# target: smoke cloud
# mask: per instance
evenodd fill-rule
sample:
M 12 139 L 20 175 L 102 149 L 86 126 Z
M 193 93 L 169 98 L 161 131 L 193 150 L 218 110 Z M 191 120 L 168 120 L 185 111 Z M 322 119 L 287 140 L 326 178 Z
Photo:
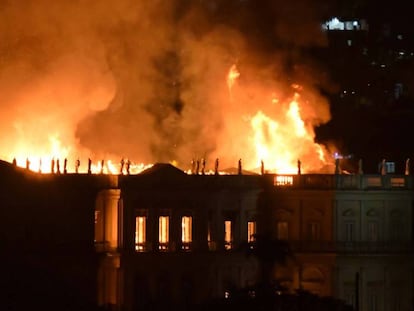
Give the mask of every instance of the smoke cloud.
M 325 44 L 326 39 L 321 31 L 320 22 L 330 8 L 322 1 L 287 1 L 183 0 L 166 1 L 154 0 L 90 1 L 84 0 L 62 1 L 42 0 L 0 1 L 0 128 L 2 135 L 0 142 L 0 157 L 10 160 L 14 153 L 26 153 L 56 138 L 71 157 L 116 158 L 127 157 L 136 162 L 152 163 L 160 161 L 176 161 L 182 168 L 188 168 L 191 159 L 205 157 L 212 163 L 217 156 L 223 165 L 235 166 L 250 143 L 244 134 L 249 117 L 259 111 L 276 114 L 271 95 L 276 93 L 282 100 L 292 95 L 292 84 L 300 84 L 305 103 L 302 113 L 306 125 L 311 128 L 330 120 L 329 105 L 319 91 L 327 85 L 328 79 L 318 71 L 306 52 L 308 48 Z M 227 72 L 234 63 L 241 74 L 231 93 L 226 83 Z

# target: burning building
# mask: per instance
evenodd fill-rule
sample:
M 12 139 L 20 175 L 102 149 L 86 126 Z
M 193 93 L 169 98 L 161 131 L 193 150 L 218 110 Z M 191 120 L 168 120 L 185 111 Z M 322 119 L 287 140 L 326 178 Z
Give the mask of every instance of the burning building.
M 342 176 L 329 147 L 315 142 L 314 128 L 330 120 L 329 105 L 323 95 L 328 80 L 322 71 L 314 70 L 303 48 L 325 43 L 317 17 L 322 14 L 320 7 L 308 6 L 306 1 L 293 5 L 285 1 L 263 1 L 263 6 L 257 6 L 257 1 L 209 1 L 208 10 L 204 10 L 205 1 L 152 1 L 64 2 L 44 0 L 39 3 L 13 1 L 1 4 L 0 80 L 0 129 L 3 134 L 0 143 L 0 163 L 0 238 L 5 250 L 2 255 L 2 300 L 11 308 L 44 307 L 76 309 L 103 306 L 126 310 L 139 310 L 158 303 L 185 305 L 231 294 L 231 289 L 256 283 L 261 262 L 238 251 L 258 233 L 289 242 L 296 255 L 296 260 L 271 272 L 270 276 L 290 290 L 302 288 L 321 295 L 333 295 L 370 311 L 383 305 L 385 310 L 409 309 L 413 291 L 412 242 L 412 177 L 408 175 L 365 175 L 361 172 Z
M 1 230 L 4 291 L 3 301 L 9 307 L 35 306 L 82 307 L 103 306 L 118 310 L 145 310 L 150 307 L 187 306 L 215 298 L 229 296 L 234 289 L 255 285 L 260 277 L 261 263 L 255 256 L 247 256 L 244 246 L 254 242 L 254 237 L 265 234 L 275 240 L 287 241 L 294 253 L 293 258 L 269 271 L 271 279 L 276 280 L 288 290 L 303 289 L 322 296 L 335 296 L 362 310 L 412 310 L 413 288 L 413 211 L 414 193 L 411 175 L 399 174 L 370 175 L 364 174 L 247 174 L 244 170 L 236 174 L 189 174 L 169 164 L 157 164 L 135 175 L 74 173 L 62 174 L 40 174 L 2 161 L 1 166 Z

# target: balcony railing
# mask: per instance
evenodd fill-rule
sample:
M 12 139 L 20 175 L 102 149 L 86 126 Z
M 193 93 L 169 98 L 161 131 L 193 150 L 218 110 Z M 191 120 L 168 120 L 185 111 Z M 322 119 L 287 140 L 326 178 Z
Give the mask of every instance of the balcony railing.
M 110 246 L 112 245 L 108 242 L 110 241 L 94 241 L 95 251 L 99 253 L 115 253 L 118 251 L 118 247 Z
M 328 252 L 344 254 L 347 253 L 351 254 L 360 253 L 399 253 L 414 252 L 414 241 L 289 241 L 290 246 L 294 252 Z
M 303 174 L 301 175 L 272 175 L 274 187 L 279 188 L 329 189 L 341 189 L 345 190 L 360 189 L 370 189 L 374 190 L 391 189 L 413 189 L 412 175 L 367 175 L 325 174 Z
M 182 242 L 180 246 L 181 250 L 184 251 L 191 251 L 192 249 L 192 242 Z
M 382 254 L 405 253 L 414 253 L 414 241 L 329 241 L 323 241 L 291 240 L 287 242 L 294 253 L 323 253 L 346 254 Z M 156 252 L 189 252 L 193 251 L 194 242 L 190 243 L 181 244 L 179 248 L 176 248 L 174 243 L 158 244 L 155 250 L 150 242 L 147 242 L 143 244 L 135 244 L 135 250 L 137 253 Z M 108 242 L 95 242 L 95 250 L 99 253 L 116 252 L 117 249 L 110 247 Z M 216 242 L 208 242 L 208 250 L 214 252 L 223 250 L 223 248 L 217 248 Z M 236 250 L 234 243 L 224 244 L 224 250 Z

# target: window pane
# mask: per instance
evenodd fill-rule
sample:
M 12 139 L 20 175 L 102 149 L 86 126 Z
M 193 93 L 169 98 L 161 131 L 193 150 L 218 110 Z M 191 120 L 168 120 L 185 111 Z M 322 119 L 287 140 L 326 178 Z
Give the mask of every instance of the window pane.
M 159 219 L 159 249 L 168 249 L 169 235 L 169 216 L 160 216 Z
M 371 241 L 377 241 L 378 239 L 378 224 L 375 222 L 369 222 L 368 225 L 368 240 Z
M 247 236 L 248 242 L 253 242 L 254 240 L 254 236 L 256 233 L 256 222 L 254 221 L 249 221 L 248 224 L 248 238 Z
M 190 244 L 192 241 L 192 217 L 190 216 L 183 216 L 181 226 L 182 224 L 182 230 L 181 239 L 183 244 L 182 247 L 184 249 L 188 249 L 190 248 Z
M 135 249 L 138 251 L 143 251 L 145 250 L 146 236 L 146 216 L 137 216 L 136 218 L 135 231 Z
M 288 238 L 288 223 L 286 222 L 278 222 L 277 225 L 277 238 L 281 240 L 287 240 Z
M 232 233 L 232 221 L 228 220 L 226 221 L 225 222 L 225 228 L 224 237 L 225 245 L 225 249 L 231 249 L 232 247 L 232 242 L 233 238 Z
M 213 239 L 213 222 L 210 220 L 209 219 L 207 233 L 207 238 L 209 250 L 216 250 L 216 244 L 214 240 Z
M 390 232 L 390 239 L 393 240 L 399 240 L 404 239 L 403 229 L 404 229 L 403 223 L 398 221 L 392 221 L 390 227 L 391 225 Z
M 346 241 L 353 241 L 355 237 L 354 236 L 354 223 L 350 222 L 346 222 L 348 223 L 345 223 L 345 237 Z
M 320 240 L 320 224 L 317 222 L 311 222 L 309 224 L 308 231 L 309 229 L 308 235 L 309 233 L 309 239 L 312 240 Z

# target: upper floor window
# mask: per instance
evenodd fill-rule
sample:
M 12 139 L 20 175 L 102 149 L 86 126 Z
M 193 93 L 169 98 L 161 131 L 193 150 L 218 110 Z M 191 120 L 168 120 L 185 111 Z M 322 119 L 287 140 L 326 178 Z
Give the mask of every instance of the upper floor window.
M 368 222 L 368 228 L 367 226 L 368 232 L 367 237 L 368 241 L 378 241 L 378 223 L 376 222 Z
M 348 241 L 354 241 L 355 239 L 355 224 L 352 222 L 346 222 L 345 225 L 345 240 Z
M 394 241 L 403 239 L 404 237 L 404 227 L 402 222 L 400 221 L 391 221 L 390 226 L 390 240 L 394 240 Z
M 181 222 L 181 235 L 182 249 L 188 250 L 189 248 L 190 250 L 192 239 L 192 217 L 190 216 L 183 216 Z
M 316 240 L 320 240 L 320 223 L 316 222 L 312 222 L 308 224 L 308 239 L 311 240 L 315 241 Z
M 277 186 L 292 186 L 293 184 L 293 176 L 289 176 L 279 175 L 274 177 L 274 185 Z
M 277 222 L 277 239 L 282 240 L 287 240 L 289 235 L 288 233 L 289 229 L 288 222 L 284 221 L 279 221 L 281 222 Z
M 94 216 L 94 223 L 97 224 L 98 222 L 98 220 L 100 215 L 100 211 L 96 211 L 95 209 Z
M 169 216 L 160 216 L 159 219 L 159 235 L 158 239 L 159 245 L 159 250 L 168 250 L 169 238 Z
M 216 228 L 215 226 L 216 224 L 213 211 L 210 210 L 208 213 L 207 233 L 207 237 L 208 247 L 210 251 L 212 251 L 216 250 Z
M 215 245 L 212 238 L 212 223 L 209 219 L 207 231 L 207 239 L 209 250 L 215 250 Z
M 226 220 L 224 223 L 224 241 L 225 245 L 224 246 L 226 250 L 232 249 L 233 239 L 233 222 L 230 220 Z
M 377 311 L 378 309 L 378 298 L 377 293 L 372 290 L 368 293 L 368 297 L 367 301 L 368 309 L 370 311 Z
M 146 216 L 137 216 L 135 219 L 135 250 L 138 251 L 145 251 L 146 249 Z
M 256 222 L 254 221 L 248 221 L 247 232 L 248 230 L 247 239 L 247 240 L 249 243 L 254 241 L 256 233 Z

